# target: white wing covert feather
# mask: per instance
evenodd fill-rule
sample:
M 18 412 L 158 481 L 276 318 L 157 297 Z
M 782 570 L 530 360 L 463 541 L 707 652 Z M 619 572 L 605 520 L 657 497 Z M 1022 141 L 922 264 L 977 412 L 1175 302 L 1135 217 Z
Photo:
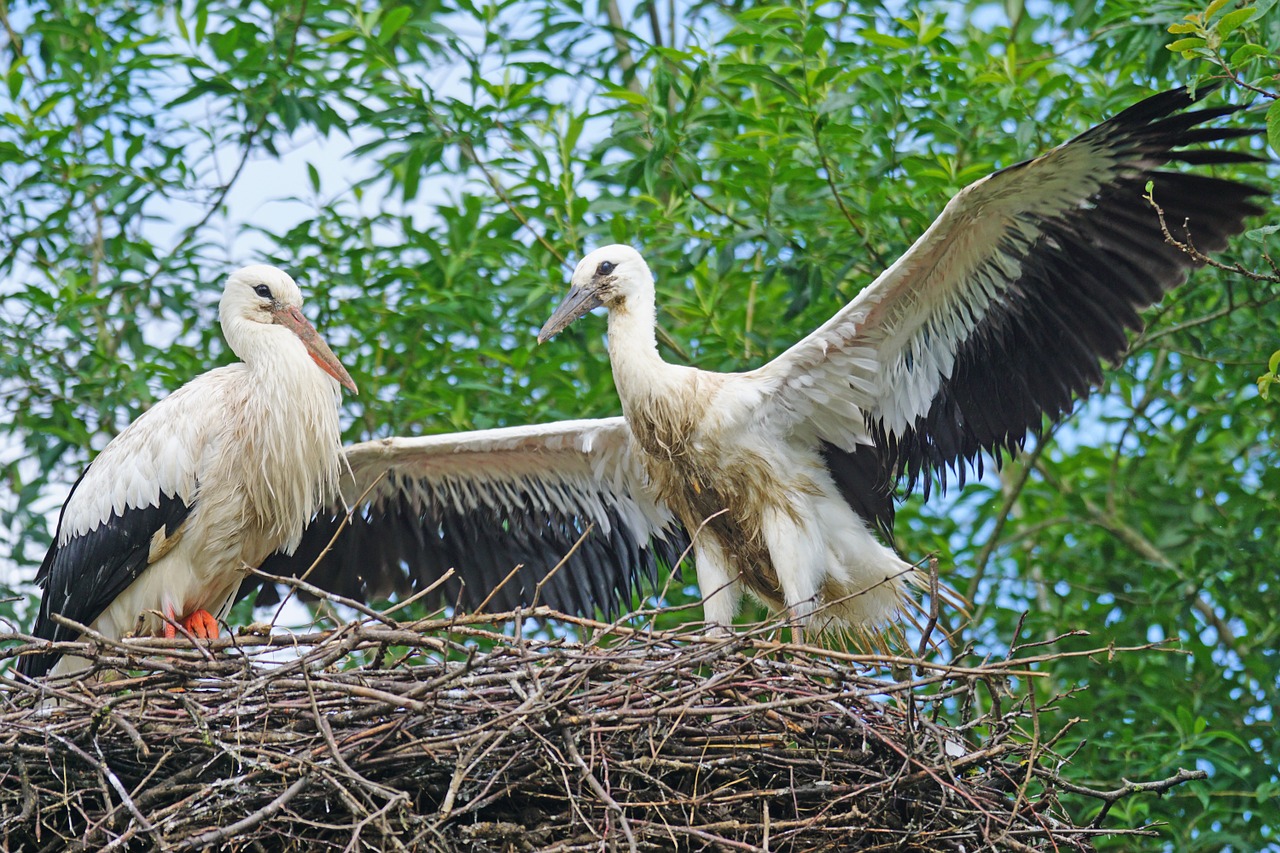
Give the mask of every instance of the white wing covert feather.
M 223 409 L 223 378 L 240 366 L 232 365 L 209 372 L 201 382 L 184 386 L 141 415 L 100 453 L 86 470 L 72 498 L 67 500 L 57 537 L 59 545 L 87 533 L 105 522 L 113 515 L 120 517 L 128 510 L 159 506 L 162 497 L 177 498 L 191 508 L 197 500 L 199 460 L 206 451 L 215 423 L 203 414 L 212 409 Z

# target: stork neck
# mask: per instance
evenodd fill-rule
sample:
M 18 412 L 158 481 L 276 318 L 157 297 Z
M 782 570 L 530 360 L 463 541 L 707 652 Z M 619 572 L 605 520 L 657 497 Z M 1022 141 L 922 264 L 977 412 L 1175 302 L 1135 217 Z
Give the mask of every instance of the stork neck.
M 255 513 L 253 521 L 287 553 L 292 553 L 300 541 L 304 527 L 319 506 L 330 500 L 337 490 L 341 456 L 337 382 L 316 365 L 301 340 L 286 327 L 232 318 L 222 326 L 227 343 L 242 360 L 238 397 L 241 402 L 232 407 L 235 414 L 234 429 L 238 446 L 250 447 L 257 461 L 254 473 L 243 481 L 246 504 Z
M 283 388 L 295 386 L 300 382 L 329 389 L 334 384 L 314 362 L 299 339 L 290 331 L 279 325 L 258 323 L 234 317 L 223 321 L 223 334 L 231 349 L 261 382 L 274 383 Z
M 615 307 L 609 313 L 608 347 L 616 387 L 625 407 L 631 401 L 662 395 L 672 379 L 671 374 L 677 369 L 661 359 L 656 342 L 656 314 L 651 290 L 647 296 L 631 297 L 624 305 Z
M 636 370 L 646 373 L 664 368 L 667 364 L 658 353 L 657 320 L 653 302 L 653 290 L 647 295 L 632 296 L 622 305 L 614 306 L 609 312 L 609 361 L 613 362 L 614 376 L 621 370 L 626 373 Z
M 252 368 L 269 361 L 269 336 L 264 331 L 267 327 L 262 324 L 250 322 L 238 316 L 227 316 L 224 312 L 220 318 L 223 336 L 232 352 L 243 362 Z

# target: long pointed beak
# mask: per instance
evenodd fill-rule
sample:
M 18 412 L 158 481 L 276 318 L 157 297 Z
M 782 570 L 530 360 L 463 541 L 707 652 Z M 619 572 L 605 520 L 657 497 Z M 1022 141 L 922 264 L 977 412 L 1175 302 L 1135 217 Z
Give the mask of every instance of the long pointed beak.
M 573 286 L 562 302 L 555 310 L 539 332 L 537 338 L 539 344 L 544 343 L 580 317 L 603 304 L 594 292 L 578 286 Z
M 319 335 L 317 331 L 296 306 L 289 307 L 273 312 L 275 322 L 291 330 L 302 342 L 317 365 L 354 394 L 358 394 L 358 389 L 354 381 L 327 344 Z

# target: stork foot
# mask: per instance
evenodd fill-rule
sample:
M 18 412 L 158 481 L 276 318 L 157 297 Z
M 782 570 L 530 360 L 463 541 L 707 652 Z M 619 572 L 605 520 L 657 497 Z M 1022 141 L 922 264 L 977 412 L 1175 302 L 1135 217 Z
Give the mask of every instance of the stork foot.
M 182 626 L 194 637 L 201 639 L 213 639 L 218 637 L 220 633 L 220 627 L 215 619 L 207 610 L 198 609 L 181 620 Z

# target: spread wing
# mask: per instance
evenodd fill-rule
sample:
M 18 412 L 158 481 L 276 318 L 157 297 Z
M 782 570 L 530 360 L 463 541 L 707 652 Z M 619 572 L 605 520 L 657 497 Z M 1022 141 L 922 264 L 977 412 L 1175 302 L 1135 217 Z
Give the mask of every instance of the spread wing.
M 1199 260 L 1166 241 L 1158 213 L 1146 197 L 1148 184 L 1172 235 L 1206 253 L 1221 250 L 1261 208 L 1251 200 L 1264 193 L 1246 184 L 1191 172 L 1161 169 L 1170 162 L 1196 166 L 1259 160 L 1251 154 L 1193 146 L 1257 134 L 1259 129 L 1204 125 L 1240 109 L 1230 106 L 1184 111 L 1194 100 L 1182 88 L 1150 97 L 1040 157 L 995 172 L 960 191 L 909 251 L 822 327 L 754 373 L 777 389 L 767 416 L 791 430 L 846 448 L 872 441 L 882 456 L 886 485 L 905 476 L 909 485 L 937 474 L 945 488 L 948 467 L 963 481 L 965 467 L 983 451 L 1014 450 L 1048 418 L 1058 419 L 1102 380 L 1100 361 L 1116 361 L 1127 349 L 1127 331 L 1142 328 L 1139 312 L 1182 281 Z
M 688 540 L 666 507 L 653 497 L 631 445 L 631 434 L 622 417 L 409 438 L 391 438 L 356 444 L 346 451 L 352 474 L 342 487 L 346 498 L 356 504 L 349 525 L 335 538 L 333 548 L 307 577 L 308 583 L 363 602 L 408 595 L 433 583 L 452 567 L 456 577 L 442 586 L 433 601 L 474 610 L 493 593 L 485 609 L 494 613 L 537 602 L 567 612 L 585 615 L 618 613 L 646 583 L 656 584 L 659 562 L 673 566 Z M 297 575 L 308 570 L 347 514 L 344 507 L 334 506 L 317 516 L 294 555 L 275 554 L 261 568 L 272 574 Z M 573 550 L 572 554 L 539 593 L 537 586 Z M 505 585 L 503 581 L 518 564 L 523 567 Z

